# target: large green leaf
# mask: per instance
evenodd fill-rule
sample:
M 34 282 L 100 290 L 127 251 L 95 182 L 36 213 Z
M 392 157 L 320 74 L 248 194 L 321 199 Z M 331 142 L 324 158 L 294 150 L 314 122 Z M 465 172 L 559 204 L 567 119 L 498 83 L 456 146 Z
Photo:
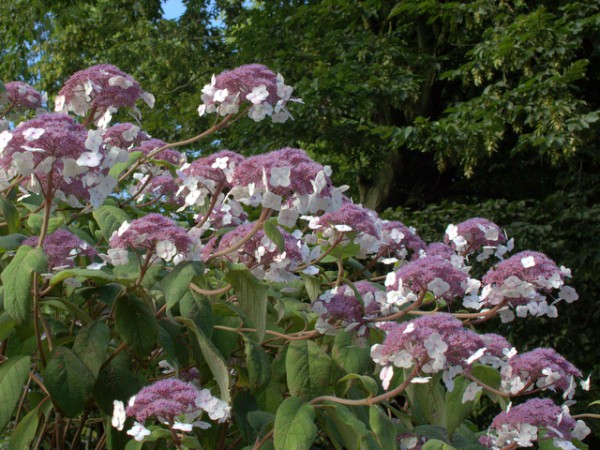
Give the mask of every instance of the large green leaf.
M 15 233 L 19 230 L 19 214 L 17 209 L 12 202 L 0 196 L 0 213 L 2 213 L 3 221 L 7 223 L 8 234 Z
M 161 283 L 165 298 L 166 304 L 169 309 L 176 305 L 190 290 L 190 283 L 194 277 L 203 274 L 204 270 L 204 266 L 202 263 L 194 261 L 187 262 L 183 262 L 175 266 L 174 270 L 163 279 Z
M 305 274 L 301 273 L 300 275 L 304 282 L 306 290 L 310 300 L 314 301 L 318 298 L 321 293 L 321 279 L 318 277 Z
M 306 400 L 317 396 L 323 393 L 329 385 L 332 361 L 330 356 L 325 353 L 315 342 L 308 340 L 299 340 L 290 342 L 286 355 L 286 374 L 288 387 L 292 395 Z
M 24 240 L 28 237 L 24 235 L 16 233 L 18 234 L 11 234 L 4 236 L 0 236 L 0 251 L 15 250 L 19 248 L 23 240 Z
M 446 427 L 449 437 L 453 435 L 455 430 L 469 417 L 472 411 L 474 403 L 473 401 L 462 402 L 463 395 L 466 388 L 471 382 L 471 381 L 461 376 L 454 379 L 454 389 L 450 392 L 446 392 L 445 398 L 446 408 Z M 477 393 L 477 397 L 481 396 Z
M 395 426 L 390 419 L 384 412 L 379 405 L 372 405 L 369 410 L 369 424 L 376 436 L 377 440 L 383 449 L 391 449 L 397 447 L 397 435 Z
M 353 333 L 348 333 L 342 332 L 336 335 L 332 349 L 332 356 L 334 361 L 347 373 L 363 374 L 368 372 L 371 364 L 370 351 L 368 346 L 359 346 L 353 339 Z
M 95 377 L 96 377 L 105 359 L 106 352 L 111 338 L 110 331 L 104 322 L 97 320 L 89 323 L 78 332 L 75 339 L 72 350 L 82 361 L 88 368 Z
M 0 276 L 1 281 L 4 286 L 4 308 L 13 318 L 19 322 L 26 322 L 30 320 L 32 315 L 32 304 L 33 300 L 32 291 L 32 281 L 34 272 L 41 273 L 45 272 L 47 268 L 47 260 L 42 248 L 34 248 L 27 246 L 21 246 L 12 261 L 4 270 Z
M 268 290 L 268 285 L 259 281 L 244 265 L 238 264 L 230 264 L 226 277 L 233 287 L 236 294 L 241 309 L 252 323 L 248 324 L 256 328 L 257 341 L 261 342 L 264 336 L 266 321 Z
M 23 392 L 23 386 L 27 379 L 31 362 L 29 356 L 16 356 L 5 361 L 0 367 L 0 432 L 4 429 L 10 420 L 19 399 Z
M 305 403 L 300 399 L 296 397 L 287 397 L 277 410 L 275 419 L 274 432 L 274 445 L 276 450 L 306 450 L 310 449 L 313 442 L 317 435 L 317 428 L 314 423 L 315 415 L 314 406 Z
M 212 334 L 214 322 L 212 306 L 209 300 L 205 297 L 200 296 L 196 297 L 190 290 L 181 298 L 179 305 L 180 312 L 182 316 L 193 320 L 199 328 L 203 331 L 205 335 L 210 337 Z
M 144 356 L 148 354 L 155 345 L 158 332 L 158 323 L 154 314 L 147 304 L 140 300 L 131 296 L 121 296 L 117 301 L 115 309 L 115 326 L 117 331 L 125 343 L 137 353 Z
M 105 205 L 93 211 L 93 215 L 96 220 L 105 239 L 109 240 L 114 231 L 118 230 L 122 223 L 126 221 L 130 222 L 132 220 L 127 213 L 121 209 L 114 206 Z
M 82 281 L 89 279 L 95 282 L 97 286 L 108 284 L 115 281 L 115 277 L 111 274 L 101 270 L 95 270 L 76 268 L 72 268 L 61 271 L 55 274 L 50 280 L 50 285 L 55 285 L 68 278 L 75 277 Z
M 53 351 L 52 358 L 48 363 L 44 376 L 45 385 L 52 398 L 53 403 L 68 417 L 75 417 L 82 412 L 86 403 L 90 397 L 94 383 L 94 377 L 88 368 L 70 349 L 63 347 L 58 347 Z
M 247 367 L 250 389 L 255 393 L 260 391 L 269 384 L 271 377 L 271 367 L 269 357 L 263 348 L 258 344 L 254 342 L 251 338 L 245 337 L 245 346 Z
M 195 336 L 203 356 L 213 375 L 220 391 L 220 398 L 230 404 L 231 400 L 229 390 L 229 371 L 224 359 L 211 340 L 207 338 L 203 331 L 197 326 L 193 320 L 178 316 L 177 320 L 184 324 Z
M 374 449 L 381 450 L 381 447 L 375 439 L 375 436 L 355 414 L 354 410 L 343 405 L 331 402 L 327 402 L 322 410 L 327 424 L 326 432 L 334 441 L 339 441 L 343 448 L 350 450 Z
M 16 426 L 10 435 L 9 450 L 20 450 L 30 448 L 31 444 L 35 438 L 41 416 L 47 416 L 52 408 L 52 403 L 48 401 L 39 404 L 25 415 Z
M 131 363 L 129 355 L 122 352 L 115 357 L 111 362 L 102 368 L 98 374 L 93 393 L 94 399 L 100 410 L 107 415 L 112 415 L 113 409 L 113 400 L 120 400 L 125 402 L 141 388 L 141 382 L 134 374 L 131 368 Z

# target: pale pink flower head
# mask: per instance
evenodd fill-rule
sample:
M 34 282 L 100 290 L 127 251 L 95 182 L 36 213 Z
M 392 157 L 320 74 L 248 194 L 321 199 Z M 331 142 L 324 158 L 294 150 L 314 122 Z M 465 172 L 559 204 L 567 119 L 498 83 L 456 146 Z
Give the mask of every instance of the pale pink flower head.
M 9 82 L 4 85 L 5 91 L 0 96 L 0 104 L 6 104 L 14 109 L 37 109 L 42 107 L 42 94 L 26 83 L 18 81 L 12 81 L 14 82 Z
M 199 158 L 191 163 L 181 171 L 187 176 L 197 178 L 201 183 L 206 180 L 213 182 L 216 186 L 220 186 L 224 188 L 231 188 L 235 169 L 245 158 L 241 155 L 229 150 L 222 150 L 206 157 Z
M 298 266 L 302 261 L 301 242 L 285 230 L 278 227 L 283 239 L 283 248 L 279 249 L 275 242 L 270 239 L 262 229 L 255 234 L 238 249 L 226 255 L 229 260 L 236 262 L 241 262 L 261 275 L 268 272 L 268 277 L 285 277 L 286 273 Z M 256 224 L 251 222 L 239 226 L 222 237 L 218 247 L 219 251 L 225 250 L 247 236 Z
M 127 249 L 144 250 L 156 253 L 161 258 L 168 262 L 176 255 L 187 255 L 192 242 L 186 230 L 177 225 L 174 221 L 157 213 L 151 213 L 141 218 L 134 220 L 129 224 L 125 223 L 121 225 L 120 229 L 114 232 L 109 241 L 110 249 Z
M 127 407 L 126 412 L 128 416 L 134 417 L 138 422 L 143 422 L 148 418 L 152 416 L 157 417 L 162 417 L 172 422 L 176 416 L 198 410 L 195 402 L 198 392 L 198 388 L 192 384 L 177 379 L 169 378 L 157 382 L 144 388 L 136 394 L 133 404 Z
M 217 76 L 212 78 L 211 83 L 203 87 L 202 103 L 197 110 L 201 116 L 207 113 L 217 112 L 221 115 L 236 114 L 244 106 L 248 106 L 248 116 L 256 121 L 263 120 L 266 116 L 270 116 L 274 122 L 283 122 L 292 117 L 285 107 L 287 102 L 297 100 L 291 98 L 293 89 L 285 84 L 282 76 L 273 72 L 265 66 L 260 64 L 248 64 L 229 71 L 225 71 Z
M 61 267 L 74 267 L 76 257 L 81 256 L 85 256 L 91 259 L 98 255 L 97 251 L 86 242 L 82 240 L 69 231 L 64 229 L 60 229 L 47 235 L 43 243 L 43 250 L 48 259 L 48 265 L 50 269 Z M 37 246 L 38 241 L 38 237 L 33 236 L 23 240 L 22 245 Z
M 21 175 L 25 177 L 23 186 L 31 191 L 66 201 L 74 206 L 78 206 L 81 199 L 88 200 L 95 206 L 99 206 L 117 183 L 108 173 L 111 163 L 106 157 L 106 150 L 100 134 L 96 131 L 88 131 L 81 125 L 65 114 L 53 113 L 40 115 L 33 119 L 22 123 L 12 132 L 5 131 L 0 135 L 5 139 L 0 139 L 0 152 L 0 168 L 4 169 L 10 176 Z
M 237 203 L 230 201 L 231 202 L 221 204 L 214 207 L 207 221 L 206 221 L 212 229 L 218 230 L 225 227 L 236 227 L 247 222 L 248 216 L 244 211 Z M 197 223 L 205 219 L 200 213 L 197 218 Z
M 350 202 L 345 202 L 338 210 L 323 214 L 318 220 L 318 226 L 325 228 L 333 228 L 339 230 L 343 230 L 347 232 L 353 231 L 369 235 L 376 238 L 380 238 L 380 233 L 377 227 L 376 221 L 377 217 L 374 212 L 362 206 L 354 204 Z
M 122 107 L 135 109 L 135 102 L 141 98 L 150 106 L 155 102 L 151 94 L 143 92 L 138 82 L 130 76 L 114 66 L 106 64 L 101 64 L 77 72 L 70 77 L 59 92 L 56 102 L 55 110 L 61 112 L 73 111 L 76 115 L 84 116 L 91 110 L 97 123 L 103 117 L 105 126 L 109 121 L 111 113 Z
M 151 138 L 145 132 L 141 130 L 139 126 L 132 123 L 127 122 L 125 123 L 120 123 L 112 126 L 106 129 L 103 134 L 104 142 L 109 145 L 117 147 L 124 150 L 139 146 L 143 142 Z
M 535 388 L 555 390 L 558 389 L 564 392 L 566 397 L 571 397 L 574 393 L 573 377 L 581 377 L 581 372 L 561 355 L 551 348 L 537 348 L 537 349 L 514 356 L 508 360 L 508 366 L 504 368 L 502 372 L 503 378 L 503 386 L 513 393 L 520 389 L 531 390 Z
M 185 157 L 179 152 L 170 148 L 166 148 L 152 157 L 154 159 L 167 162 L 174 165 L 178 166 L 185 162 Z M 138 146 L 129 149 L 130 153 L 138 151 L 146 155 L 157 149 L 162 148 L 168 145 L 167 143 L 159 139 L 153 138 L 143 140 Z
M 442 242 L 432 242 L 416 253 L 413 254 L 412 259 L 417 259 L 421 257 L 428 256 L 433 256 L 450 261 L 452 260 L 453 256 L 456 256 L 456 254 L 452 248 L 452 247 Z
M 470 254 L 476 252 L 485 247 L 490 247 L 495 248 L 500 244 L 505 243 L 506 239 L 499 226 L 492 222 L 483 218 L 476 217 L 467 220 L 456 225 L 448 225 L 444 238 L 444 242 L 451 245 L 459 254 L 464 255 Z
M 558 300 L 563 299 L 570 303 L 578 298 L 574 290 L 568 286 L 564 286 L 564 279 L 570 276 L 570 271 L 564 267 L 558 268 L 554 261 L 541 252 L 525 251 L 516 254 L 506 260 L 501 262 L 487 272 L 481 281 L 485 285 L 482 291 L 482 300 L 489 305 L 495 305 L 505 302 L 512 306 L 516 307 L 517 315 L 523 317 L 529 314 L 536 316 L 547 315 L 551 317 L 557 316 L 556 307 L 547 303 L 546 296 L 554 290 L 558 290 Z
M 454 298 L 464 295 L 468 281 L 468 277 L 466 273 L 456 268 L 447 260 L 439 258 L 435 256 L 426 256 L 405 264 L 396 271 L 392 283 L 388 284 L 387 291 L 398 291 L 407 288 L 415 294 L 421 293 L 425 291 L 430 291 L 438 298 L 442 298 L 448 302 L 452 302 Z
M 382 245 L 381 250 L 385 249 L 389 256 L 393 256 L 405 260 L 409 252 L 413 255 L 417 254 L 426 247 L 425 242 L 416 234 L 415 230 L 408 227 L 402 223 L 397 221 L 382 221 L 381 232 Z
M 161 198 L 163 202 L 177 206 L 183 206 L 183 199 L 177 196 L 176 194 L 179 187 L 177 182 L 170 173 L 169 171 L 164 171 L 160 174 L 155 176 L 147 175 L 140 179 L 138 183 L 133 187 L 132 191 L 138 194 L 138 202 L 145 200 L 155 200 Z M 147 177 L 151 177 L 149 182 Z
M 553 438 L 556 444 L 568 444 L 572 438 L 583 439 L 587 433 L 581 432 L 582 425 L 586 428 L 583 421 L 575 421 L 564 408 L 557 405 L 550 399 L 533 398 L 521 404 L 514 406 L 507 410 L 502 412 L 495 417 L 490 427 L 490 433 L 479 440 L 489 448 L 502 448 L 516 443 L 520 447 L 531 447 L 536 440 L 541 436 L 540 432 L 544 431 L 546 437 Z M 574 448 L 570 446 L 565 447 L 560 445 L 560 448 Z

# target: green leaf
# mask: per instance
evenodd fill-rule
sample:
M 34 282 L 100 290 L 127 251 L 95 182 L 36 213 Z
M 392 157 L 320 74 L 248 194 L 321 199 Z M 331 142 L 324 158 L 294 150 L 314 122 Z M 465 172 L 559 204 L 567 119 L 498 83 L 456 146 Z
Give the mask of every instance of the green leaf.
M 0 236 L 0 251 L 16 250 L 20 247 L 22 242 L 28 237 L 22 234 L 10 234 L 5 236 Z
M 231 284 L 237 296 L 240 308 L 251 322 L 251 325 L 256 329 L 257 341 L 262 342 L 264 335 L 266 325 L 268 290 L 269 288 L 267 284 L 261 282 L 250 272 L 246 266 L 239 264 L 230 264 L 226 277 Z
M 17 232 L 20 226 L 19 218 L 19 214 L 17 209 L 13 203 L 3 197 L 0 197 L 0 212 L 2 213 L 3 221 L 7 223 L 7 229 L 9 234 Z
M 334 343 L 331 353 L 334 361 L 347 373 L 355 373 L 360 374 L 367 373 L 371 365 L 370 351 L 368 346 L 361 347 L 355 342 L 353 342 L 353 334 L 342 332 L 335 336 Z
M 98 224 L 104 238 L 108 241 L 114 232 L 114 231 L 118 230 L 122 223 L 126 221 L 130 222 L 132 220 L 127 213 L 121 209 L 114 206 L 104 205 L 92 212 L 93 216 Z
M 105 415 L 112 415 L 113 409 L 113 400 L 120 400 L 126 403 L 131 396 L 138 392 L 142 386 L 140 381 L 133 373 L 131 369 L 131 363 L 129 354 L 123 352 L 119 354 L 108 364 L 100 369 L 93 391 L 93 396 L 98 407 Z
M 194 277 L 204 274 L 204 266 L 202 263 L 194 261 L 179 263 L 171 273 L 170 273 L 163 279 L 161 283 L 168 309 L 169 309 L 176 305 L 186 294 L 190 292 L 190 283 Z
M 266 221 L 263 226 L 264 232 L 268 239 L 275 243 L 279 252 L 281 253 L 285 251 L 285 245 L 283 235 L 279 229 L 274 223 L 270 221 Z
M 63 270 L 57 273 L 50 279 L 50 284 L 53 286 L 63 281 L 68 278 L 74 277 L 79 279 L 80 281 L 91 280 L 95 282 L 99 286 L 114 282 L 116 278 L 112 274 L 99 270 L 95 270 L 76 268 Z
M 317 435 L 317 428 L 314 423 L 315 415 L 314 406 L 305 403 L 300 399 L 296 397 L 290 397 L 285 399 L 276 412 L 274 430 L 274 444 L 275 450 L 309 450 Z
M 97 320 L 87 323 L 77 334 L 72 349 L 73 351 L 82 361 L 88 368 L 95 378 L 96 377 L 105 359 L 106 352 L 111 338 L 110 331 L 104 322 Z
M 306 290 L 311 301 L 315 301 L 321 293 L 321 282 L 320 278 L 302 273 L 301 272 L 301 277 L 304 281 Z
M 29 321 L 31 317 L 32 304 L 33 300 L 31 289 L 32 289 L 33 272 L 42 273 L 47 270 L 47 260 L 42 248 L 34 248 L 27 246 L 21 246 L 10 264 L 5 268 L 0 277 L 5 289 L 4 294 L 4 308 L 14 319 L 21 323 Z
M 117 331 L 125 343 L 137 353 L 142 356 L 149 354 L 156 342 L 158 331 L 158 323 L 154 314 L 147 304 L 137 298 L 130 296 L 121 296 L 117 301 L 115 309 L 115 326 Z
M 197 327 L 194 321 L 190 319 L 182 317 L 175 319 L 182 323 L 195 335 L 203 356 L 213 375 L 220 391 L 220 398 L 228 403 L 232 403 L 229 391 L 229 371 L 224 359 L 214 344 L 210 341 L 199 327 Z
M 108 174 L 114 178 L 118 178 L 120 174 L 133 164 L 144 155 L 141 151 L 130 152 L 128 161 L 124 162 L 119 162 L 113 165 Z
M 181 298 L 179 305 L 179 309 L 182 316 L 193 320 L 200 330 L 202 330 L 206 336 L 210 337 L 212 334 L 214 324 L 214 320 L 212 306 L 209 300 L 205 297 L 195 297 L 192 292 L 188 290 L 188 293 Z
M 471 382 L 471 381 L 461 376 L 454 378 L 454 389 L 450 392 L 446 392 L 445 398 L 446 408 L 446 417 L 445 421 L 447 431 L 449 436 L 452 436 L 457 428 L 469 417 L 472 411 L 474 403 L 473 401 L 462 402 L 463 395 L 466 388 Z
M 2 432 L 11 419 L 14 410 L 20 397 L 23 392 L 23 387 L 27 379 L 31 362 L 29 356 L 17 356 L 7 360 L 0 365 L 0 432 Z
M 21 419 L 11 434 L 9 444 L 9 450 L 20 450 L 29 448 L 35 437 L 39 423 L 40 415 L 39 406 L 30 411 L 23 417 Z
M 422 450 L 457 450 L 452 446 L 442 441 L 435 439 L 430 439 L 422 446 Z
M 246 358 L 250 389 L 255 393 L 259 392 L 269 384 L 271 377 L 271 367 L 269 357 L 263 348 L 248 337 L 244 336 L 245 344 Z
M 331 402 L 327 402 L 322 410 L 326 414 L 327 420 L 330 426 L 330 437 L 340 441 L 343 447 L 350 450 L 375 449 L 382 449 L 374 438 L 373 434 L 366 426 L 356 415 L 353 410 L 343 405 Z
M 310 399 L 323 393 L 329 386 L 331 367 L 332 362 L 331 357 L 324 352 L 315 342 L 308 340 L 291 341 L 286 354 L 286 372 L 287 382 L 291 395 L 306 399 Z
M 436 440 L 444 442 L 449 444 L 448 434 L 445 428 L 440 426 L 432 425 L 422 425 L 415 428 L 414 431 L 417 435 L 426 437 L 431 440 Z
M 53 402 L 66 416 L 71 418 L 75 417 L 82 412 L 86 403 L 90 397 L 94 383 L 94 376 L 87 367 L 70 349 L 63 347 L 57 347 L 53 352 L 51 361 L 49 361 L 44 374 L 44 381 Z
M 390 419 L 378 405 L 372 405 L 369 409 L 369 424 L 376 436 L 377 440 L 383 449 L 391 449 L 397 447 L 397 435 L 395 426 Z
M 361 375 L 354 373 L 345 376 L 340 379 L 338 383 L 346 382 L 350 382 L 353 380 L 358 380 L 362 385 L 365 389 L 368 394 L 374 395 L 378 393 L 379 389 L 378 385 L 376 380 L 371 377 L 365 375 Z

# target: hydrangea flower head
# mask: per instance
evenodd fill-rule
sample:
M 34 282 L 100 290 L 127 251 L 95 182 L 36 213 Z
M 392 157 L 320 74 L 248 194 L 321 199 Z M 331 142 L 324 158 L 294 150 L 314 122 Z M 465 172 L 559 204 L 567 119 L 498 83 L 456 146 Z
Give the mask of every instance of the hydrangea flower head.
M 130 248 L 155 252 L 158 257 L 168 261 L 178 254 L 187 255 L 192 242 L 186 230 L 176 225 L 174 221 L 157 213 L 152 213 L 129 223 L 125 222 L 121 225 L 120 229 L 114 232 L 109 241 L 110 249 L 108 254 L 109 258 L 114 265 L 127 264 L 126 249 Z
M 96 131 L 88 131 L 81 125 L 65 114 L 53 113 L 40 115 L 33 119 L 22 123 L 11 132 L 6 131 L 0 134 L 0 168 L 4 169 L 10 176 L 21 175 L 26 177 L 24 187 L 31 191 L 64 200 L 75 206 L 79 206 L 78 198 L 88 200 L 95 206 L 99 206 L 116 185 L 116 180 L 107 174 L 113 161 L 106 157 L 106 150 L 103 144 L 101 135 Z
M 152 108 L 155 100 L 151 94 L 143 92 L 138 82 L 130 76 L 114 66 L 106 64 L 101 64 L 77 72 L 69 78 L 61 89 L 56 100 L 55 111 L 60 112 L 71 111 L 77 115 L 84 116 L 91 110 L 94 114 L 94 121 L 105 127 L 110 121 L 111 113 L 122 107 L 135 108 L 136 101 L 141 98 Z
M 525 251 L 516 254 L 489 270 L 482 279 L 483 284 L 482 297 L 484 304 L 495 305 L 505 301 L 510 305 L 516 307 L 518 316 L 526 316 L 528 313 L 535 316 L 547 315 L 556 318 L 557 312 L 555 305 L 548 305 L 545 296 L 555 289 L 559 289 L 558 300 L 563 299 L 570 303 L 578 298 L 574 290 L 568 286 L 564 286 L 564 279 L 570 275 L 570 270 L 563 268 L 559 269 L 555 263 L 543 253 L 530 251 Z
M 449 261 L 433 256 L 427 256 L 412 261 L 406 264 L 396 271 L 394 277 L 386 283 L 387 291 L 403 291 L 407 289 L 412 293 L 417 294 L 426 291 L 430 291 L 438 298 L 442 298 L 450 303 L 456 297 L 463 295 L 465 292 L 468 280 L 468 276 L 462 271 L 453 267 Z
M 181 164 L 185 161 L 185 157 L 179 152 L 170 148 L 166 148 L 154 156 L 155 159 L 167 162 L 171 164 L 179 166 Z M 139 151 L 146 155 L 159 148 L 164 147 L 168 144 L 159 139 L 151 138 L 142 141 L 139 146 L 131 148 L 129 152 L 134 152 Z
M 114 125 L 106 129 L 103 134 L 104 142 L 112 146 L 125 150 L 141 145 L 141 143 L 151 138 L 145 132 L 141 131 L 140 127 L 132 123 L 126 122 Z
M 459 254 L 465 255 L 473 253 L 485 247 L 487 248 L 494 249 L 500 244 L 507 241 L 501 230 L 495 223 L 483 218 L 476 217 L 467 220 L 456 225 L 451 224 L 447 227 L 444 238 L 444 242 L 451 245 Z M 483 254 L 489 256 L 489 252 Z
M 524 389 L 529 390 L 535 388 L 555 390 L 559 389 L 565 393 L 565 397 L 569 398 L 573 397 L 575 385 L 573 377 L 581 377 L 581 372 L 561 355 L 551 348 L 538 348 L 531 351 L 519 354 L 509 359 L 508 365 L 503 368 L 502 372 L 504 388 L 514 394 Z
M 285 108 L 287 102 L 297 100 L 291 98 L 293 89 L 285 84 L 282 76 L 273 72 L 265 66 L 260 64 L 247 64 L 233 70 L 225 71 L 212 79 L 210 84 L 205 85 L 203 89 L 202 102 L 198 109 L 200 117 L 206 113 L 217 112 L 221 115 L 236 114 L 239 110 L 241 105 L 249 105 L 248 116 L 255 121 L 259 121 L 270 115 L 273 122 L 283 122 L 292 117 Z
M 531 447 L 533 442 L 537 441 L 541 430 L 545 431 L 547 437 L 554 438 L 554 443 L 558 444 L 561 448 L 576 449 L 569 441 L 571 438 L 583 439 L 589 430 L 582 421 L 576 421 L 562 408 L 549 399 L 533 398 L 524 403 L 512 407 L 508 410 L 501 413 L 495 417 L 490 427 L 491 433 L 482 442 L 489 448 L 498 449 L 515 443 L 520 447 Z
M 4 85 L 5 91 L 0 96 L 0 104 L 7 104 L 13 108 L 20 109 L 37 109 L 42 107 L 43 95 L 27 83 L 16 81 L 12 82 L 9 82 Z
M 82 255 L 91 259 L 98 255 L 97 251 L 86 242 L 82 240 L 67 230 L 61 229 L 47 235 L 43 243 L 43 250 L 48 259 L 48 265 L 50 269 L 56 269 L 62 267 L 74 267 L 74 261 L 76 257 Z M 33 236 L 24 240 L 21 245 L 36 246 L 38 241 L 38 237 Z
M 255 234 L 238 249 L 226 255 L 229 260 L 242 263 L 249 267 L 258 277 L 278 281 L 291 277 L 290 271 L 297 267 L 303 260 L 300 241 L 282 228 L 279 228 L 284 244 L 283 249 L 279 249 L 274 241 L 270 240 L 262 229 Z M 224 235 L 219 243 L 218 249 L 221 251 L 234 245 L 250 233 L 256 223 L 252 222 L 241 225 Z
M 186 175 L 195 177 L 202 181 L 206 180 L 210 180 L 216 185 L 221 185 L 228 188 L 232 187 L 233 176 L 235 169 L 245 158 L 241 155 L 229 150 L 222 150 L 206 157 L 199 158 L 191 163 L 181 171 Z
M 426 247 L 425 242 L 416 234 L 415 230 L 410 228 L 398 221 L 382 221 L 381 228 L 382 249 L 386 249 L 388 253 L 401 259 L 406 259 L 409 251 L 413 254 L 417 254 Z

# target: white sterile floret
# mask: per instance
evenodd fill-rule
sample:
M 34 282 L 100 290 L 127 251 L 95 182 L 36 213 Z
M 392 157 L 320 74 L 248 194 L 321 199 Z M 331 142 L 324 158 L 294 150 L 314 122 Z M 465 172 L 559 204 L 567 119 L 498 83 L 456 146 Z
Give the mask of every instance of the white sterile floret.
M 44 133 L 46 131 L 42 128 L 29 128 L 23 131 L 23 135 L 26 141 L 33 141 L 39 139 Z
M 170 261 L 177 253 L 177 250 L 174 243 L 168 240 L 161 240 L 156 245 L 156 253 L 158 257 L 166 261 Z
M 572 432 L 572 436 L 577 439 L 579 440 L 583 440 L 587 435 L 591 433 L 591 429 L 587 426 L 583 420 L 577 420 L 576 424 Z
M 263 103 L 259 104 L 254 104 L 248 111 L 248 116 L 256 122 L 263 120 L 267 115 L 271 115 L 273 112 L 273 107 L 268 103 Z
M 126 419 L 126 413 L 123 401 L 115 400 L 113 402 L 113 415 L 111 421 L 112 426 L 122 432 Z
M 271 169 L 270 184 L 271 186 L 276 187 L 280 186 L 285 187 L 289 186 L 291 182 L 290 178 L 291 172 L 291 168 L 286 166 L 287 167 L 274 167 Z
M 102 159 L 102 155 L 97 152 L 83 152 L 76 161 L 77 165 L 84 167 L 98 167 L 100 164 Z
M 441 335 L 438 333 L 433 333 L 426 339 L 424 343 L 425 347 L 430 358 L 436 358 L 439 356 L 444 354 L 448 348 L 448 346 L 442 339 Z
M 278 216 L 278 223 L 283 226 L 291 228 L 295 225 L 299 217 L 299 211 L 292 209 L 282 209 Z
M 114 266 L 125 265 L 129 262 L 127 249 L 117 248 L 115 249 L 109 249 L 107 253 L 108 258 L 107 258 L 110 263 Z
M 32 175 L 34 167 L 33 155 L 30 153 L 13 153 L 12 166 L 19 174 L 25 176 Z
M 282 197 L 278 195 L 271 192 L 264 192 L 261 203 L 263 207 L 268 208 L 275 210 L 280 210 L 282 202 Z
M 202 389 L 196 398 L 196 405 L 200 408 L 207 412 L 211 420 L 216 420 L 219 422 L 223 422 L 229 419 L 231 410 L 231 407 L 225 402 L 211 395 L 210 390 Z
M 482 391 L 482 386 L 479 385 L 475 382 L 471 382 L 467 387 L 464 392 L 461 401 L 463 404 L 469 401 L 474 401 L 476 396 L 478 392 Z
M 144 102 L 146 103 L 149 108 L 153 108 L 155 104 L 155 96 L 151 93 L 147 92 L 143 92 L 141 97 Z
M 562 286 L 559 291 L 558 296 L 560 299 L 564 299 L 567 303 L 571 303 L 574 301 L 578 300 L 579 297 L 575 289 L 570 286 Z
M 466 361 L 468 365 L 469 365 L 481 358 L 484 354 L 487 349 L 488 348 L 484 347 L 479 349 L 469 357 Z
M 256 105 L 261 103 L 269 97 L 269 93 L 265 85 L 261 84 L 262 85 L 256 86 L 252 90 L 252 92 L 246 95 L 246 99 L 250 101 L 252 104 Z
M 432 377 L 415 377 L 411 379 L 411 383 L 416 384 L 428 384 Z
M 127 431 L 127 434 L 133 437 L 138 442 L 142 441 L 145 437 L 150 435 L 151 431 L 145 428 L 144 425 L 136 421 L 131 429 Z
M 527 256 L 529 257 L 525 257 L 521 258 L 521 263 L 524 268 L 530 268 L 535 266 L 535 260 L 533 256 Z
M 6 146 L 13 136 L 8 130 L 5 130 L 0 133 L 0 154 L 3 152 Z
M 387 390 L 393 377 L 394 373 L 394 371 L 393 366 L 389 365 L 390 366 L 385 366 L 381 371 L 379 376 L 381 381 L 382 381 L 382 387 Z
M 189 423 L 185 423 L 175 419 L 173 425 L 170 427 L 174 430 L 179 430 L 184 432 L 188 432 L 192 431 L 193 425 L 194 424 Z
M 436 278 L 428 283 L 427 287 L 429 291 L 433 293 L 436 297 L 440 297 L 450 289 L 450 285 L 440 278 Z

